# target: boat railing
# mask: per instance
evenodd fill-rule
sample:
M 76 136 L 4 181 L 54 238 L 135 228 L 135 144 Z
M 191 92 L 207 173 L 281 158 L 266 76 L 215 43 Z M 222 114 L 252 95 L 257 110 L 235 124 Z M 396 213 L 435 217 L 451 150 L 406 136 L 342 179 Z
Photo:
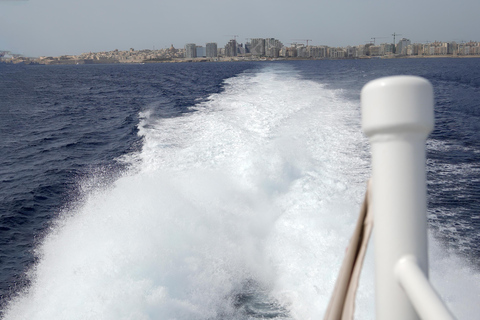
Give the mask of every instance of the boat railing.
M 375 297 L 376 319 L 380 320 L 441 319 L 455 319 L 428 280 L 428 268 L 426 174 L 426 156 L 425 145 L 427 137 L 433 129 L 434 124 L 433 97 L 433 87 L 426 79 L 413 76 L 395 76 L 374 80 L 364 86 L 361 93 L 362 127 L 371 144 L 372 175 L 368 195 L 368 213 L 372 215 L 375 233 L 374 241 L 375 261 Z M 324 319 L 351 319 L 353 315 L 352 301 L 342 306 L 340 311 L 332 312 L 333 296 Z M 369 225 L 366 217 L 360 224 Z M 334 290 L 338 291 L 339 279 Z

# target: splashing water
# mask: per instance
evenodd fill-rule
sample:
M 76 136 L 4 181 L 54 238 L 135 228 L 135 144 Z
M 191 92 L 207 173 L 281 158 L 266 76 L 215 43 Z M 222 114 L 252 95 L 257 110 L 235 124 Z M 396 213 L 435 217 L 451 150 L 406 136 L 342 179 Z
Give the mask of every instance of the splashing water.
M 141 114 L 139 129 L 144 144 L 141 152 L 123 158 L 131 164 L 132 169 L 107 188 L 85 188 L 91 191 L 82 205 L 62 216 L 37 252 L 41 260 L 30 273 L 33 285 L 10 304 L 4 319 L 233 319 L 270 318 L 317 319 L 323 317 L 357 214 L 369 174 L 369 160 L 367 143 L 361 132 L 358 102 L 345 100 L 338 93 L 316 82 L 300 79 L 296 71 L 286 65 L 271 65 L 256 73 L 245 73 L 225 81 L 225 90 L 192 107 L 192 112 L 176 117 L 155 117 L 155 105 Z M 450 293 L 446 300 L 458 309 L 464 304 L 469 306 L 463 315 L 473 314 L 472 303 L 465 300 L 457 284 L 477 276 L 467 269 L 457 274 L 454 285 L 441 277 L 456 261 L 444 256 L 437 266 L 433 263 L 432 278 Z M 368 252 L 357 301 L 357 319 L 373 319 L 374 312 L 372 256 Z M 473 287 L 472 293 L 478 297 L 479 287 Z M 440 258 L 440 250 L 434 250 L 433 255 Z

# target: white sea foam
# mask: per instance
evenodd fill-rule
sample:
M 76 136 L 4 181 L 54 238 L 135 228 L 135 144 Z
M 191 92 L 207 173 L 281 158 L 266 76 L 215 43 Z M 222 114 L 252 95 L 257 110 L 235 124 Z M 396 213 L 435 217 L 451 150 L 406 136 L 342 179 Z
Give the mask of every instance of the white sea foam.
M 248 319 L 233 306 L 235 295 L 247 281 L 254 281 L 287 309 L 292 319 L 322 319 L 350 235 L 354 225 L 369 173 L 367 143 L 361 133 L 358 102 L 347 101 L 334 91 L 314 82 L 300 79 L 294 69 L 274 64 L 260 72 L 243 74 L 225 81 L 225 91 L 192 108 L 196 111 L 180 117 L 159 119 L 145 111 L 138 129 L 144 138 L 143 151 L 129 157 L 135 168 L 110 187 L 90 194 L 82 207 L 65 215 L 38 250 L 41 260 L 32 272 L 33 286 L 11 304 L 5 319 Z M 443 275 L 458 262 L 442 255 L 440 264 L 433 268 L 432 276 L 453 308 L 463 315 L 478 314 L 480 308 L 468 299 L 462 289 L 466 284 L 478 298 L 479 286 L 465 282 L 475 276 L 466 268 L 454 273 L 458 284 L 446 281 Z M 357 302 L 357 319 L 374 319 L 372 252 L 367 255 Z M 441 256 L 434 250 L 433 260 Z

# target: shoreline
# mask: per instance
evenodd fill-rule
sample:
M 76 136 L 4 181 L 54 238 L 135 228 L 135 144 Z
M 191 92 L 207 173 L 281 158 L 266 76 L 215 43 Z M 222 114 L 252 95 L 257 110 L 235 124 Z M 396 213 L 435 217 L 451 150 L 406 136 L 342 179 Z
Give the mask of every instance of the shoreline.
M 299 61 L 322 60 L 362 60 L 377 59 L 381 60 L 398 59 L 431 59 L 446 58 L 451 59 L 480 58 L 480 55 L 403 55 L 393 56 L 367 56 L 359 57 L 337 58 L 299 57 L 280 57 L 276 58 L 268 57 L 247 57 L 243 56 L 229 57 L 203 58 L 182 58 L 160 59 L 149 59 L 129 61 L 123 61 L 116 59 L 100 59 L 96 60 L 92 59 L 65 59 L 53 58 L 48 60 L 37 58 L 33 58 L 19 57 L 7 59 L 0 59 L 0 63 L 9 64 L 40 65 L 81 65 L 104 64 L 140 64 L 163 63 L 194 63 L 217 62 L 242 62 L 249 61 L 253 62 L 270 61 Z

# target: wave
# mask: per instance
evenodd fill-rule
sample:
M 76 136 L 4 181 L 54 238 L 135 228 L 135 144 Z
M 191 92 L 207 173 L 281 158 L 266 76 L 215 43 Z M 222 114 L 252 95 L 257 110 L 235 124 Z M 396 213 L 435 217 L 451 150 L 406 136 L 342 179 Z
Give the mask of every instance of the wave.
M 30 272 L 32 286 L 11 302 L 5 314 L 5 319 L 223 319 L 277 318 L 310 319 L 323 317 L 359 208 L 369 174 L 369 148 L 360 128 L 359 102 L 344 99 L 336 90 L 328 89 L 321 83 L 300 78 L 299 72 L 290 65 L 270 64 L 259 71 L 242 73 L 224 81 L 224 91 L 190 107 L 190 112 L 168 117 L 159 117 L 159 104 L 152 104 L 140 115 L 139 132 L 143 140 L 142 150 L 124 158 L 133 168 L 106 188 L 84 188 L 91 191 L 81 206 L 66 213 L 58 221 L 37 251 L 39 261 Z M 437 282 L 449 305 L 462 316 L 478 314 L 479 308 L 463 291 L 465 285 L 472 289 L 472 297 L 478 297 L 479 288 L 471 282 L 479 276 L 465 266 L 448 281 L 444 276 L 449 268 L 461 266 L 461 262 L 443 254 L 436 246 L 433 252 L 432 278 Z M 374 317 L 373 259 L 371 249 L 367 255 L 357 300 L 357 319 L 370 319 Z

